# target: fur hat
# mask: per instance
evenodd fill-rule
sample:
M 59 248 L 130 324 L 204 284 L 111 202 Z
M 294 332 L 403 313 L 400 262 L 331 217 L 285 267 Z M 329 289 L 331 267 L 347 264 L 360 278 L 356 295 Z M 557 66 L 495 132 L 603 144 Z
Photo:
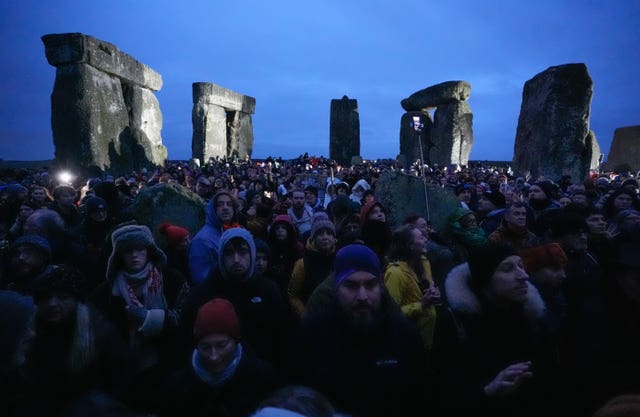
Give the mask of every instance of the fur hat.
M 535 272 L 543 268 L 550 267 L 562 267 L 567 264 L 568 259 L 564 251 L 558 243 L 549 243 L 547 244 L 541 245 L 523 250 L 519 253 L 522 259 L 526 270 L 530 273 Z
M 175 225 L 174 225 L 169 222 L 164 222 L 159 225 L 158 231 L 166 238 L 169 245 L 174 246 L 178 245 L 186 238 L 190 235 L 190 231 L 185 228 Z
M 474 289 L 484 288 L 488 284 L 500 263 L 509 256 L 517 255 L 517 252 L 512 248 L 502 245 L 490 243 L 489 244 L 471 248 L 469 252 L 468 265 L 471 273 L 470 284 Z
M 357 244 L 350 244 L 340 249 L 337 253 L 334 261 L 335 283 L 336 288 L 349 276 L 358 271 L 365 271 L 370 273 L 381 279 L 382 275 L 381 264 L 375 252 L 365 245 Z
M 164 266 L 166 263 L 166 256 L 162 250 L 157 246 L 150 230 L 146 225 L 126 225 L 120 227 L 113 231 L 111 235 L 112 251 L 107 263 L 107 270 L 106 275 L 107 279 L 111 279 L 116 274 L 117 269 L 121 267 L 119 256 L 122 251 L 137 245 L 146 247 L 149 251 L 148 257 L 150 261 L 154 262 L 158 266 Z
M 496 206 L 496 208 L 505 208 L 506 206 L 506 201 L 505 197 L 501 192 L 497 191 L 487 191 L 482 194 L 482 196 L 488 200 Z
M 15 241 L 13 245 L 14 250 L 20 246 L 27 245 L 35 248 L 42 252 L 46 257 L 47 261 L 51 259 L 52 253 L 51 245 L 47 239 L 39 235 L 32 234 L 28 234 L 22 236 Z
M 198 310 L 194 326 L 194 339 L 197 343 L 202 337 L 213 334 L 226 334 L 237 340 L 241 339 L 239 320 L 233 305 L 230 301 L 222 298 L 215 298 L 201 306 Z

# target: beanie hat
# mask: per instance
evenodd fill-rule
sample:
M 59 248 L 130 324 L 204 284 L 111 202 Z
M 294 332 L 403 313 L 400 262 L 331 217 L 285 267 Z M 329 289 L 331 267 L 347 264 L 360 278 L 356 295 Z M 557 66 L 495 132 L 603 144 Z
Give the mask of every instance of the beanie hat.
M 269 246 L 264 240 L 257 238 L 254 241 L 256 252 L 261 252 L 266 253 L 268 258 L 272 257 L 271 256 L 271 250 Z
M 497 191 L 487 191 L 483 193 L 483 197 L 485 198 L 491 202 L 497 207 L 495 208 L 505 208 L 506 206 L 506 201 L 505 197 L 501 192 Z
M 312 223 L 310 238 L 311 240 L 315 239 L 316 235 L 323 229 L 328 229 L 335 237 L 336 233 L 334 223 L 327 219 L 318 219 Z
M 639 186 L 639 185 L 638 181 L 634 178 L 628 178 L 622 182 L 621 187 L 623 187 L 623 188 L 628 185 L 638 188 Z
M 550 243 L 543 245 L 541 245 L 523 250 L 519 253 L 522 259 L 526 270 L 531 273 L 547 267 L 564 267 L 568 261 L 566 254 L 558 243 Z
M 357 271 L 365 271 L 371 273 L 381 280 L 381 264 L 376 254 L 368 246 L 357 244 L 350 244 L 340 249 L 337 253 L 334 261 L 335 281 L 335 288 L 339 287 L 344 280 Z
M 548 199 L 552 199 L 554 197 L 557 190 L 557 186 L 552 182 L 547 180 L 542 180 L 544 181 L 539 181 L 533 184 L 539 187 L 544 192 Z
M 85 206 L 87 214 L 91 214 L 96 212 L 100 210 L 107 210 L 107 206 L 106 202 L 103 198 L 95 196 L 87 198 L 85 202 Z
M 239 320 L 233 305 L 230 301 L 222 298 L 215 298 L 210 301 L 202 305 L 198 310 L 194 326 L 194 339 L 196 343 L 203 337 L 212 334 L 226 334 L 237 340 L 241 339 Z
M 16 248 L 20 246 L 27 245 L 31 246 L 41 251 L 45 255 L 47 259 L 50 259 L 52 255 L 52 250 L 49 241 L 45 238 L 39 235 L 32 234 L 28 234 L 22 236 L 15 241 L 12 248 Z
M 57 290 L 61 290 L 69 293 L 78 299 L 83 299 L 85 294 L 85 278 L 79 270 L 67 265 L 62 264 L 60 265 L 49 265 L 34 281 L 32 285 L 32 291 L 36 300 Z
M 15 366 L 14 360 L 13 356 L 36 311 L 36 307 L 31 297 L 22 295 L 13 291 L 0 290 L 0 317 L 0 344 L 0 371 L 7 370 Z
M 457 185 L 454 189 L 454 192 L 456 196 L 463 192 L 465 190 L 470 190 L 474 187 L 470 184 L 466 183 L 465 184 L 461 184 Z
M 174 246 L 180 244 L 185 238 L 189 236 L 190 232 L 185 228 L 175 225 L 174 225 L 169 222 L 164 222 L 159 225 L 158 231 L 166 238 L 169 245 Z
M 561 211 L 552 218 L 550 225 L 550 236 L 553 238 L 581 232 L 586 232 L 589 230 L 583 216 L 577 212 L 567 211 Z
M 499 264 L 505 259 L 510 256 L 517 255 L 515 250 L 506 246 L 493 243 L 471 248 L 469 252 L 468 265 L 471 273 L 470 284 L 474 289 L 480 289 L 486 286 L 495 272 Z
M 115 264 L 119 263 L 119 254 L 124 250 L 133 246 L 138 245 L 147 247 L 149 252 L 148 256 L 150 261 L 154 262 L 158 266 L 164 266 L 166 263 L 166 256 L 162 250 L 157 246 L 150 230 L 146 225 L 124 225 L 113 231 L 111 235 L 112 251 L 107 263 L 107 270 L 106 275 L 108 280 L 116 274 L 117 270 L 120 266 Z

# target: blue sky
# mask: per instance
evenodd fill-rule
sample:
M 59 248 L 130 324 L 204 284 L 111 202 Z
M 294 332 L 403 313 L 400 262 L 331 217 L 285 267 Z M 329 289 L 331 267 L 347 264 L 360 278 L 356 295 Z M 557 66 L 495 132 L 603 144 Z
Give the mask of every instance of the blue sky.
M 41 35 L 53 33 L 81 32 L 111 43 L 162 74 L 164 85 L 157 95 L 163 115 L 162 138 L 171 159 L 189 159 L 191 152 L 192 82 L 211 82 L 256 98 L 254 158 L 272 155 L 292 158 L 304 153 L 329 156 L 329 100 L 347 95 L 358 100 L 361 130 L 361 155 L 367 159 L 395 157 L 399 151 L 400 101 L 415 91 L 448 80 L 467 80 L 472 86 L 469 104 L 474 114 L 474 144 L 470 159 L 511 160 L 524 83 L 550 66 L 580 62 L 585 63 L 594 82 L 590 124 L 604 153 L 608 153 L 615 128 L 640 124 L 640 0 L 586 1 L 501 1 L 323 0 L 315 2 L 285 1 L 108 1 L 40 1 L 2 2 L 0 12 L 0 158 L 11 160 L 49 159 L 55 156 L 50 125 L 50 98 L 56 70 L 46 62 Z

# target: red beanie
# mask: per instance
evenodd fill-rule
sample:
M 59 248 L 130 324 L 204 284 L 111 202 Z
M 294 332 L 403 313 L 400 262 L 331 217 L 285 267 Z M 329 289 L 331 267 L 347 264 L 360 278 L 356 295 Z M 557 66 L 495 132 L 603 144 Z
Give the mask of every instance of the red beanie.
M 169 245 L 177 245 L 181 243 L 190 233 L 187 229 L 174 225 L 168 222 L 163 222 L 159 227 L 159 231 L 164 235 Z
M 520 253 L 526 271 L 530 273 L 535 272 L 546 267 L 564 267 L 568 261 L 566 254 L 558 243 L 549 243 L 542 245 L 522 250 Z
M 194 338 L 196 342 L 205 336 L 212 334 L 226 334 L 237 340 L 240 340 L 240 328 L 238 318 L 232 303 L 225 299 L 219 298 L 215 298 L 200 307 L 198 311 L 194 326 Z

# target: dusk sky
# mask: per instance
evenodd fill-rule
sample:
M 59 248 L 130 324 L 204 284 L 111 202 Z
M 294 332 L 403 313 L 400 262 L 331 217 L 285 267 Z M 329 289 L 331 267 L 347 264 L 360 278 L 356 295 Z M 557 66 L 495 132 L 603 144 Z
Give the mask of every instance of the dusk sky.
M 46 62 L 42 34 L 80 32 L 111 43 L 161 74 L 165 85 L 156 93 L 163 116 L 162 138 L 171 159 L 188 159 L 191 155 L 192 82 L 211 82 L 256 98 L 253 157 L 281 156 L 286 159 L 305 153 L 329 156 L 329 101 L 346 95 L 359 101 L 361 154 L 365 159 L 393 158 L 399 153 L 400 101 L 419 89 L 450 80 L 467 80 L 471 85 L 470 107 L 474 115 L 472 160 L 511 160 L 524 83 L 549 67 L 570 63 L 585 63 L 594 83 L 590 123 L 606 159 L 615 128 L 640 124 L 640 0 L 534 1 L 423 1 L 402 0 L 240 1 L 41 1 L 4 1 L 0 6 L 0 158 L 8 160 L 41 160 L 55 157 L 50 122 L 50 98 L 56 70 Z

